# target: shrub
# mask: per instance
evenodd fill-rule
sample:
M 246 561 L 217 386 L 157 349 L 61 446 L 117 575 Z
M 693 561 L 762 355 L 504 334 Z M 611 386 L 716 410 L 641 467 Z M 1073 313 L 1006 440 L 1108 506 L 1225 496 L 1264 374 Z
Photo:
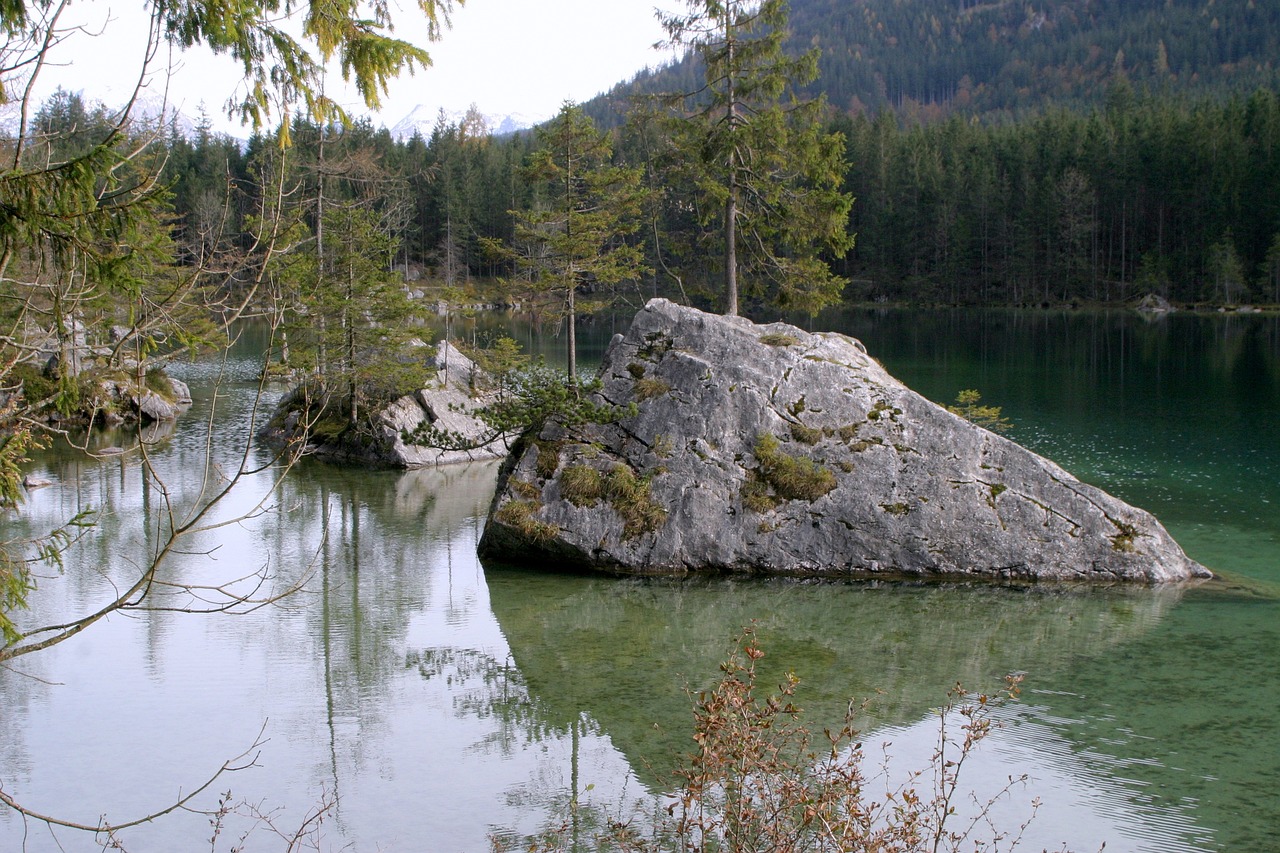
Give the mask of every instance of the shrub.
M 1019 677 L 1011 677 L 1002 695 L 969 694 L 957 684 L 938 713 L 940 734 L 930 764 L 909 774 L 901 785 L 887 790 L 879 772 L 867 773 L 861 733 L 854 722 L 866 705 L 852 702 L 843 724 L 814 737 L 795 702 L 799 679 L 789 672 L 774 693 L 758 685 L 757 663 L 766 655 L 748 628 L 721 667 L 720 682 L 696 698 L 693 725 L 694 752 L 676 774 L 668 808 L 612 819 L 573 801 L 570 815 L 553 830 L 521 848 L 544 852 L 585 850 L 654 853 L 677 850 L 734 853 L 773 851 L 929 853 L 1013 849 L 1019 844 L 1021 827 L 1005 833 L 993 824 L 992 807 L 1027 777 L 1013 777 L 990 801 L 974 803 L 977 815 L 958 815 L 960 776 L 969 757 L 993 727 L 992 712 L 1002 702 L 1018 697 Z
M 15 379 L 21 384 L 24 397 L 27 403 L 33 405 L 55 396 L 60 390 L 58 379 L 46 375 L 43 371 L 33 364 L 29 363 L 19 363 L 11 367 L 6 378 L 6 384 L 12 384 Z
M 159 367 L 150 367 L 144 375 L 145 387 L 165 399 L 172 401 L 174 392 L 172 383 L 166 371 Z
M 1001 433 L 1008 431 L 1013 425 L 1011 421 L 1001 415 L 1001 407 L 979 405 L 981 394 L 977 390 L 971 389 L 959 391 L 954 404 L 946 406 L 947 410 L 964 418 L 977 425 L 994 432 Z
M 770 434 L 764 434 L 757 440 L 754 451 L 760 463 L 760 474 L 780 497 L 787 500 L 797 500 L 814 501 L 833 490 L 837 483 L 835 475 L 832 471 L 817 464 L 807 457 L 795 456 L 782 451 L 778 439 Z

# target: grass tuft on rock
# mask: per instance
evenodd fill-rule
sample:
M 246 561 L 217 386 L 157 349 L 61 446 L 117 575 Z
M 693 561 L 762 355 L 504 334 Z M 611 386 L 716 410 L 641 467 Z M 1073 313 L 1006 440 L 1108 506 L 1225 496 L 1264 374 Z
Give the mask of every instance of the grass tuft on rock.
M 560 462 L 559 453 L 562 445 L 558 442 L 548 441 L 537 441 L 535 444 L 537 455 L 535 462 L 535 470 L 538 476 L 545 480 L 553 477 L 558 469 Z
M 538 520 L 533 516 L 541 507 L 538 502 L 529 500 L 512 500 L 502 505 L 494 516 L 497 521 L 516 530 L 526 539 L 538 543 L 544 543 L 551 540 L 559 531 L 556 526 Z
M 643 533 L 656 531 L 666 520 L 666 511 L 654 501 L 650 493 L 650 482 L 648 478 L 640 477 L 627 465 L 618 462 L 610 471 L 605 479 L 605 498 L 624 521 L 623 537 L 630 539 Z
M 588 465 L 577 464 L 566 467 L 559 479 L 562 497 L 577 507 L 589 506 L 595 504 L 605 496 L 604 476 L 597 470 Z
M 820 442 L 824 437 L 824 433 L 822 429 L 810 427 L 800 423 L 790 423 L 790 430 L 792 438 L 798 442 L 812 446 Z
M 627 464 L 617 463 L 605 473 L 589 465 L 580 464 L 570 465 L 561 472 L 559 480 L 562 497 L 577 507 L 590 506 L 604 500 L 624 520 L 623 539 L 630 539 L 647 532 L 655 532 L 666 520 L 666 511 L 653 500 L 650 491 L 650 479 L 638 476 Z
M 814 501 L 832 491 L 837 485 L 836 476 L 830 469 L 823 467 L 806 457 L 789 454 L 782 450 L 778 439 L 769 433 L 758 438 L 754 448 L 754 453 L 760 464 L 759 472 L 763 479 L 778 496 L 786 500 Z
M 669 393 L 672 389 L 669 383 L 659 378 L 653 377 L 646 377 L 637 380 L 634 385 L 634 391 L 636 402 L 642 402 Z

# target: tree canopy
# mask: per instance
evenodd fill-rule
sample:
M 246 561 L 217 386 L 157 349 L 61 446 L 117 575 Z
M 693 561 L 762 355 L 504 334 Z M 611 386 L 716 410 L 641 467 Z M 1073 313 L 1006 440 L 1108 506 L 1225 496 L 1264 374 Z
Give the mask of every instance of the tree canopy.
M 704 225 L 718 215 L 721 228 L 726 314 L 738 314 L 740 269 L 769 282 L 768 295 L 780 306 L 815 311 L 838 300 L 844 284 L 817 255 L 824 249 L 841 255 L 852 243 L 845 229 L 852 198 L 841 191 L 843 149 L 840 137 L 823 129 L 821 102 L 797 100 L 788 95 L 795 86 L 812 81 L 817 73 L 817 49 L 792 56 L 782 50 L 787 24 L 786 0 L 727 0 L 688 0 L 686 15 L 659 15 L 672 43 L 689 47 L 701 58 L 706 75 L 703 85 L 665 98 L 677 111 L 672 134 L 684 165 L 705 200 Z

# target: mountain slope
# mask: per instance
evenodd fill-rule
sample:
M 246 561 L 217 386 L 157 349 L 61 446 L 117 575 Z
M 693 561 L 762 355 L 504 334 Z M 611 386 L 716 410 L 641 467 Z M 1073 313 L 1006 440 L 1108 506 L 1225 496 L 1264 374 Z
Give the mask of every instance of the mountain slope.
M 791 0 L 792 50 L 821 47 L 821 76 L 803 95 L 825 94 L 835 108 L 849 112 L 876 111 L 887 106 L 932 117 L 958 110 L 967 114 L 1015 116 L 1040 110 L 1048 104 L 1072 106 L 1099 102 L 1113 77 L 1125 75 L 1135 86 L 1200 95 L 1214 95 L 1280 86 L 1280 4 L 1258 0 L 1000 0 Z M 691 90 L 701 74 L 694 60 L 688 58 L 665 68 L 643 72 L 590 104 L 598 118 L 629 95 Z

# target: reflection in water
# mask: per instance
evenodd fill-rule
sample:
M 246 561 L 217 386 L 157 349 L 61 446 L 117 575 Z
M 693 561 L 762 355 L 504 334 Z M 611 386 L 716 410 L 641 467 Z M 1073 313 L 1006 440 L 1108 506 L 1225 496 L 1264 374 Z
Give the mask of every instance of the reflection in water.
M 280 583 L 309 576 L 307 591 L 277 607 L 233 619 L 152 612 L 109 622 L 55 650 L 22 662 L 20 672 L 0 671 L 0 785 L 38 808 L 84 820 L 130 817 L 155 808 L 249 745 L 265 722 L 269 739 L 255 768 L 226 780 L 236 796 L 284 808 L 284 823 L 313 807 L 323 790 L 339 793 L 338 813 L 325 829 L 329 847 L 357 851 L 487 850 L 491 834 L 520 838 L 561 815 L 570 795 L 587 793 L 607 814 L 651 806 L 678 753 L 689 749 L 690 691 L 708 685 L 737 630 L 755 619 L 773 676 L 790 667 L 801 676 L 800 702 L 817 721 L 837 717 L 850 697 L 874 696 L 873 738 L 892 740 L 905 765 L 923 765 L 936 730 L 929 714 L 954 681 L 989 689 L 1011 670 L 1027 671 L 1026 694 L 978 757 L 978 781 L 1027 771 L 1033 784 L 1009 805 L 1009 822 L 1020 822 L 1033 795 L 1046 801 L 1026 850 L 1070 842 L 1075 849 L 1140 850 L 1265 850 L 1280 846 L 1280 788 L 1273 748 L 1280 740 L 1280 684 L 1273 673 L 1280 609 L 1272 592 L 1280 575 L 1280 522 L 1265 501 L 1279 502 L 1274 403 L 1278 337 L 1206 327 L 1200 344 L 1232 346 L 1214 354 L 1169 352 L 1166 332 L 1113 320 L 955 321 L 957 355 L 939 352 L 947 336 L 918 317 L 864 330 L 875 354 L 874 333 L 903 335 L 885 361 L 904 358 L 948 399 L 961 387 L 978 387 L 1042 446 L 1060 448 L 1077 470 L 1122 493 L 1143 493 L 1196 558 L 1252 579 L 1239 588 L 1109 590 L 720 581 L 650 581 L 550 575 L 477 563 L 475 549 L 496 476 L 494 463 L 403 473 L 302 465 L 259 518 L 226 528 L 170 568 L 176 577 L 196 579 L 269 567 Z M 131 455 L 94 460 L 55 448 L 34 471 L 57 481 L 4 521 L 6 535 L 40 530 L 88 505 L 104 508 L 102 522 L 61 576 L 43 580 L 32 618 L 93 606 L 154 544 L 154 529 L 138 522 L 160 499 Z M 212 373 L 199 364 L 172 369 L 191 384 L 196 408 L 156 447 L 158 463 L 181 498 L 194 496 L 203 470 Z M 219 426 L 211 440 L 220 459 L 235 459 L 253 392 L 251 359 L 219 393 L 232 427 Z M 180 814 L 126 836 L 134 853 L 193 848 L 207 835 L 204 817 Z M 89 838 L 30 831 L 27 851 L 97 850 Z M 0 850 L 22 850 L 23 825 L 0 812 Z M 1258 410 L 1213 395 L 1250 388 Z M 1212 448 L 1203 438 L 1215 411 L 1222 427 Z M 1030 348 L 1026 357 L 999 350 L 1006 337 Z M 266 486 L 254 480 L 242 499 L 251 504 Z M 930 348 L 940 367 L 905 351 Z M 1137 378 L 1139 366 L 1165 372 Z M 1106 384 L 1116 365 L 1125 379 Z

